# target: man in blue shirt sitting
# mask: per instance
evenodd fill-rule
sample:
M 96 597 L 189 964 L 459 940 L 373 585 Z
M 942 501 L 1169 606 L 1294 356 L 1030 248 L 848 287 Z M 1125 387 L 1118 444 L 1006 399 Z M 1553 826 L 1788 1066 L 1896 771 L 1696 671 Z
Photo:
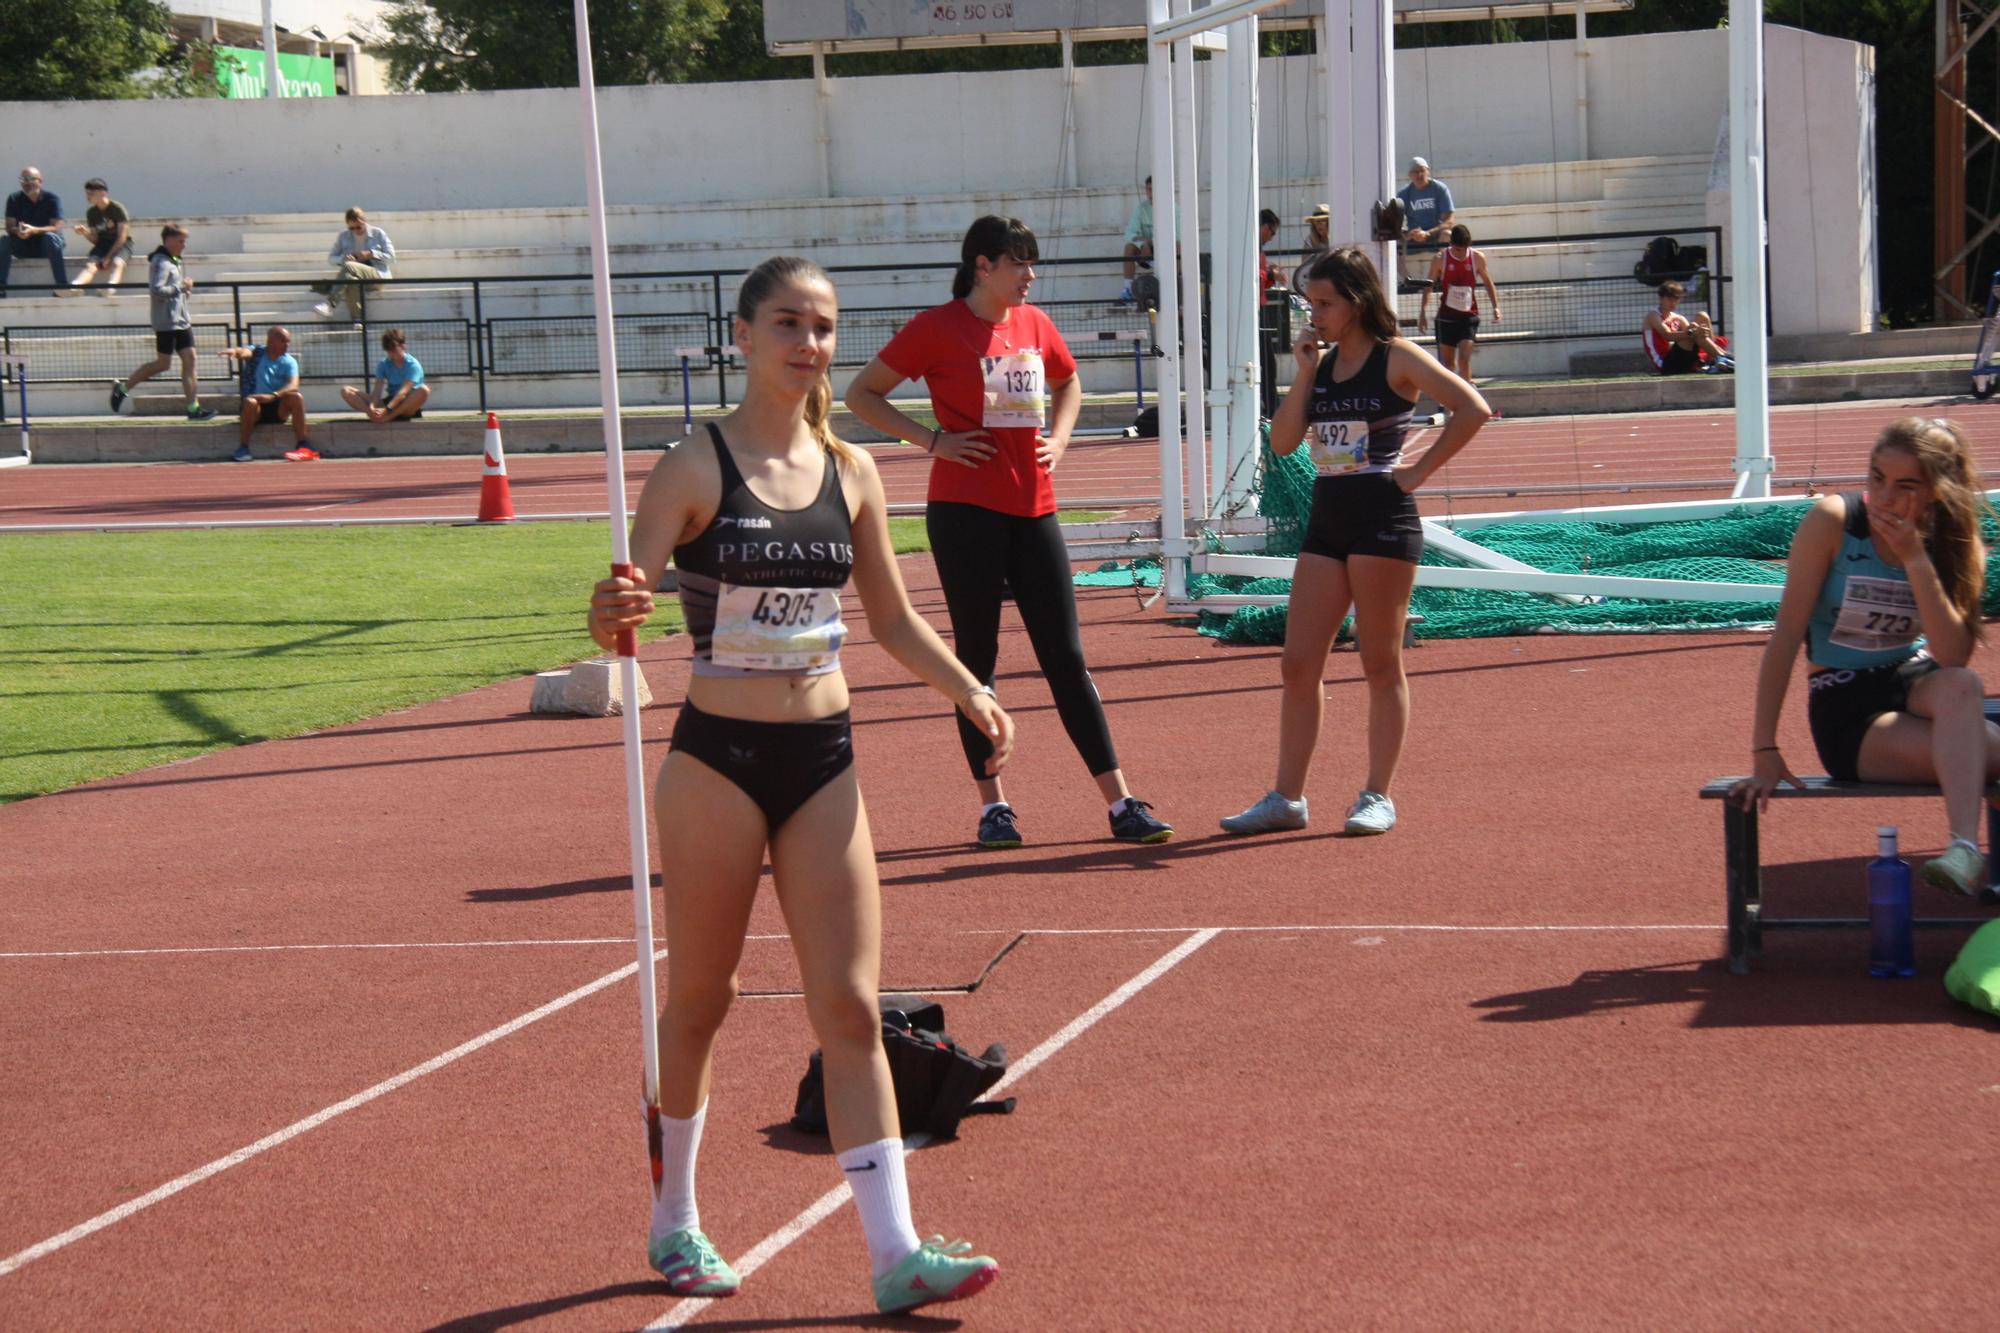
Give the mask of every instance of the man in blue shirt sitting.
M 398 420 L 413 420 L 421 416 L 430 391 L 426 384 L 423 367 L 417 359 L 407 353 L 405 336 L 400 329 L 391 329 L 382 334 L 381 344 L 386 356 L 376 366 L 374 396 L 372 401 L 354 386 L 342 386 L 341 395 L 350 408 L 365 415 L 371 423 L 380 424 Z
M 242 361 L 242 407 L 239 422 L 239 445 L 233 457 L 236 462 L 251 462 L 250 440 L 256 425 L 286 421 L 291 424 L 296 446 L 283 456 L 290 461 L 317 461 L 322 455 L 309 443 L 305 407 L 299 387 L 300 369 L 297 359 L 288 352 L 292 340 L 288 330 L 275 325 L 268 332 L 266 346 L 225 348 L 224 356 Z
M 60 197 L 43 189 L 43 177 L 38 167 L 23 167 L 20 176 L 21 190 L 7 196 L 4 211 L 5 236 L 0 238 L 0 298 L 5 298 L 7 281 L 13 260 L 17 257 L 46 257 L 49 263 L 56 295 L 72 295 L 64 257 L 64 220 Z
M 1419 255 L 1425 256 L 1418 261 L 1419 272 L 1428 267 L 1430 255 L 1442 247 L 1453 223 L 1454 204 L 1448 185 L 1431 177 L 1428 161 L 1421 156 L 1410 159 L 1409 184 L 1396 193 L 1404 208 L 1402 244 L 1403 258 L 1407 261 Z M 1430 284 L 1425 279 L 1411 279 L 1406 276 L 1399 284 L 1399 292 L 1426 290 Z

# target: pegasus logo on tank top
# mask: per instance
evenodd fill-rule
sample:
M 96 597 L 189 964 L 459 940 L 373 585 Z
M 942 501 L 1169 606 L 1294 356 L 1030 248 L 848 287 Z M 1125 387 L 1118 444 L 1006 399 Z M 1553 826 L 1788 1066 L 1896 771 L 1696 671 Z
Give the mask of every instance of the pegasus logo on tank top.
M 823 565 L 829 563 L 851 569 L 854 561 L 852 542 L 824 541 L 777 541 L 719 542 L 714 547 L 719 562 L 739 561 L 746 565 L 777 565 L 790 562 L 802 565 Z
M 1358 394 L 1341 396 L 1315 391 L 1312 401 L 1311 414 L 1315 419 L 1324 416 L 1353 417 L 1371 421 L 1390 414 L 1380 394 Z

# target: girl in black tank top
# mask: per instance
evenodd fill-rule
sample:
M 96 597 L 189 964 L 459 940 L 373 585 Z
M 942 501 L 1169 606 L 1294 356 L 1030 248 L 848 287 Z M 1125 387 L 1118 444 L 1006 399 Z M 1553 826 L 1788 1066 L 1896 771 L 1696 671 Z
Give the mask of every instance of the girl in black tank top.
M 1408 724 L 1408 694 L 1401 658 L 1403 633 L 1424 535 L 1413 492 L 1461 449 L 1492 414 L 1480 395 L 1415 344 L 1400 337 L 1398 322 L 1370 258 L 1350 245 L 1316 260 L 1303 284 L 1313 316 L 1295 348 L 1295 379 L 1272 424 L 1271 448 L 1282 457 L 1307 444 L 1316 474 L 1311 513 L 1294 572 L 1287 614 L 1277 776 L 1273 789 L 1243 813 L 1222 819 L 1226 832 L 1249 834 L 1307 827 L 1305 783 L 1322 722 L 1324 670 L 1333 639 L 1352 605 L 1355 638 L 1369 690 L 1368 781 L 1346 814 L 1348 834 L 1378 834 L 1393 828 L 1397 816 L 1389 793 Z M 1420 393 L 1444 406 L 1450 418 L 1437 440 L 1412 463 L 1402 457 L 1413 407 Z
M 660 1019 L 660 1144 L 647 1258 L 677 1295 L 732 1295 L 740 1279 L 701 1229 L 692 1186 L 716 1036 L 730 1004 L 761 868 L 768 858 L 799 960 L 807 1007 L 822 1049 L 833 1145 L 856 1200 L 873 1266 L 878 1307 L 887 1313 L 974 1294 L 998 1272 L 993 1259 L 918 1240 L 911 1223 L 893 1087 L 881 1044 L 876 990 L 880 940 L 880 914 L 878 877 L 854 776 L 845 683 L 838 662 L 845 631 L 839 595 L 852 574 L 881 648 L 955 704 L 994 744 L 994 773 L 1012 750 L 1012 726 L 990 690 L 963 667 L 911 607 L 890 547 L 882 487 L 871 458 L 834 440 L 826 426 L 837 310 L 831 281 L 808 260 L 772 259 L 751 273 L 739 296 L 734 338 L 747 363 L 743 401 L 703 445 L 687 440 L 658 462 L 640 497 L 630 540 L 635 577 L 599 581 L 591 603 L 590 632 L 605 649 L 652 614 L 657 576 L 673 552 L 693 650 L 692 677 L 655 794 L 669 962 L 667 997 Z

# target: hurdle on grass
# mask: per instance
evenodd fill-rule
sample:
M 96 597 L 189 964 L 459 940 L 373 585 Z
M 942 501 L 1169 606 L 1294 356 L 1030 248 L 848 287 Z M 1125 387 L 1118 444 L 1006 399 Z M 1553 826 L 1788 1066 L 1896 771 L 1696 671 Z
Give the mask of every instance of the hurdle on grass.
M 18 353 L 0 353 L 0 397 L 0 424 L 5 422 L 5 378 L 13 378 L 18 390 L 20 456 L 0 457 L 0 468 L 23 466 L 32 462 L 32 453 L 27 394 L 27 357 Z
M 623 631 L 616 638 L 623 702 L 621 712 L 639 999 L 642 1012 L 643 1092 L 647 1145 L 653 1189 L 659 1191 L 662 1173 L 656 986 L 647 825 L 646 796 L 638 702 L 640 697 L 635 631 Z M 586 0 L 572 0 L 583 121 L 585 178 L 590 225 L 594 308 L 602 395 L 609 514 L 621 516 L 627 513 L 608 244 L 598 120 Z M 626 523 L 610 522 L 613 577 L 634 577 Z
M 1222 0 L 1191 10 L 1187 0 L 1148 0 L 1146 98 L 1156 196 L 1170 201 L 1155 216 L 1155 270 L 1161 285 L 1160 409 L 1163 587 L 1168 608 L 1180 612 L 1223 603 L 1188 595 L 1190 573 L 1291 577 L 1293 559 L 1207 551 L 1209 530 L 1255 506 L 1251 483 L 1259 444 L 1255 209 L 1259 186 L 1256 126 L 1258 14 L 1282 0 Z M 1393 195 L 1393 25 L 1398 22 L 1529 16 L 1625 7 L 1593 0 L 1566 5 L 1520 0 L 1468 8 L 1384 0 L 1328 0 L 1315 32 L 1326 70 L 1327 194 L 1337 236 L 1371 237 L 1373 205 Z M 1734 495 L 1738 502 L 1800 503 L 1795 497 L 1772 500 L 1767 357 L 1759 332 L 1765 327 L 1762 14 L 1755 0 L 1730 0 L 1731 120 L 1744 131 L 1731 135 L 1732 321 L 1744 334 L 1734 379 L 1737 413 Z M 1751 600 L 1746 585 L 1679 580 L 1605 579 L 1540 572 L 1426 520 L 1426 546 L 1447 551 L 1473 569 L 1419 568 L 1419 586 L 1477 586 L 1578 598 L 1613 595 L 1672 600 Z M 1205 390 L 1199 303 L 1181 303 L 1179 273 L 1199 273 L 1199 188 L 1194 51 L 1208 49 L 1215 157 L 1210 169 L 1213 328 L 1218 332 Z M 1694 517 L 1686 505 L 1637 505 L 1591 511 L 1602 522 L 1657 522 Z M 1386 283 L 1399 271 L 1396 240 L 1367 243 Z M 1285 602 L 1278 596 L 1228 598 L 1229 605 Z

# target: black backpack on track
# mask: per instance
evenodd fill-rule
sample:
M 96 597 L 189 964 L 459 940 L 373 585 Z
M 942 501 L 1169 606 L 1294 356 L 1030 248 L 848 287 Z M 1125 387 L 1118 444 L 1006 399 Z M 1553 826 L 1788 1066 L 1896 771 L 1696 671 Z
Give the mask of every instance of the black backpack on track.
M 883 1042 L 893 1081 L 901 1132 L 906 1137 L 923 1132 L 934 1142 L 955 1138 L 960 1120 L 967 1115 L 1012 1113 L 1016 1100 L 982 1101 L 981 1096 L 1004 1076 L 1008 1058 L 1003 1046 L 993 1043 L 979 1056 L 962 1049 L 944 1031 L 942 1005 L 914 997 L 884 995 L 879 999 L 883 1020 Z M 825 1109 L 822 1052 L 813 1051 L 798 1090 L 791 1127 L 807 1133 L 826 1135 L 828 1128 Z

